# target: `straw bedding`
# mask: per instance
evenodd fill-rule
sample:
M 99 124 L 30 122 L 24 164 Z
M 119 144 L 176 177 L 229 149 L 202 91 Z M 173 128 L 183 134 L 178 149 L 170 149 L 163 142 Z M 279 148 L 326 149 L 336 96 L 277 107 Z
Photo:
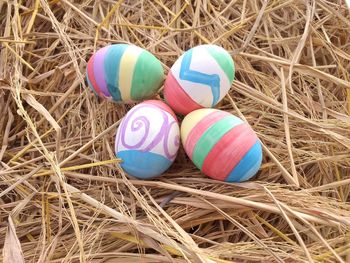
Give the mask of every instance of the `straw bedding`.
M 338 0 L 290 0 L 276 1 L 252 0 L 144 1 L 38 0 L 24 1 L 0 1 L 0 228 L 1 261 L 8 262 L 328 262 L 350 262 L 350 116 L 350 14 L 345 2 Z M 246 119 L 257 133 L 263 144 L 264 158 L 260 173 L 247 183 L 229 184 L 208 179 L 198 171 L 181 150 L 175 163 L 168 172 L 157 180 L 145 181 L 133 179 L 123 173 L 113 152 L 114 137 L 118 122 L 132 105 L 119 105 L 96 98 L 86 86 L 84 78 L 86 63 L 94 50 L 111 43 L 133 43 L 146 49 L 158 56 L 167 72 L 177 57 L 190 47 L 205 43 L 214 43 L 228 49 L 236 63 L 236 79 L 229 94 L 218 107 Z M 163 98 L 161 90 L 156 98 Z

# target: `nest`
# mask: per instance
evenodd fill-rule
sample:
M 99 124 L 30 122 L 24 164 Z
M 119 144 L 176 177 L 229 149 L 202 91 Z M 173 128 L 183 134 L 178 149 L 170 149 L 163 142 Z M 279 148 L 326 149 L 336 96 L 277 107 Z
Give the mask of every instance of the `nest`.
M 232 1 L 161 1 L 121 1 L 16 0 L 0 2 L 0 145 L 0 244 L 3 262 L 276 262 L 350 262 L 350 256 L 350 105 L 350 14 L 345 2 L 317 0 L 249 1 L 244 0 Z M 222 46 L 232 54 L 236 67 L 236 79 L 229 93 L 218 107 L 246 119 L 262 141 L 264 153 L 263 164 L 257 176 L 247 183 L 231 184 L 208 179 L 197 170 L 182 150 L 172 168 L 158 179 L 145 181 L 132 178 L 121 170 L 113 149 L 114 137 L 119 121 L 132 106 L 111 103 L 96 97 L 86 86 L 84 77 L 87 59 L 99 48 L 112 43 L 133 43 L 151 52 L 161 60 L 166 72 L 184 51 L 199 44 L 212 43 Z M 161 90 L 156 98 L 163 98 Z

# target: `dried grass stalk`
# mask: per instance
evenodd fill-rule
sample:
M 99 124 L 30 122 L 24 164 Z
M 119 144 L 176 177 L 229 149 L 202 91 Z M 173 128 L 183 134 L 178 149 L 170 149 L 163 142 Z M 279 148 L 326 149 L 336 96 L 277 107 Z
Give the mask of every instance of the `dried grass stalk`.
M 0 261 L 11 262 L 281 262 L 350 262 L 350 116 L 350 13 L 345 1 L 299 0 L 269 1 L 262 0 L 210 1 L 122 1 L 15 0 L 0 2 L 0 159 L 0 246 L 2 250 Z M 132 105 L 118 105 L 96 98 L 86 87 L 84 77 L 87 60 L 96 49 L 109 43 L 134 43 L 154 53 L 168 70 L 183 51 L 198 44 L 215 43 L 229 50 L 236 63 L 236 79 L 229 94 L 218 107 L 239 116 L 249 122 L 258 134 L 265 152 L 262 168 L 253 181 L 240 184 L 229 184 L 204 178 L 188 159 L 182 149 L 173 167 L 157 181 L 135 180 L 124 175 L 113 152 L 113 137 L 120 120 Z

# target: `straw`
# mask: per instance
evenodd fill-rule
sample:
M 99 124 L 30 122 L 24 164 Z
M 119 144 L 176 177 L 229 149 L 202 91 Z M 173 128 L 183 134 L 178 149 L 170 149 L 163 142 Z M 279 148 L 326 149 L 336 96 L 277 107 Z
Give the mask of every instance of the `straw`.
M 350 262 L 350 41 L 350 14 L 348 1 L 253 0 L 214 1 L 122 1 L 15 0 L 0 2 L 0 148 L 0 262 L 223 262 Z M 146 49 L 160 59 L 166 73 L 183 51 L 200 44 L 214 43 L 228 50 L 235 62 L 235 80 L 228 94 L 216 107 L 242 118 L 252 126 L 263 145 L 263 164 L 258 174 L 249 182 L 233 184 L 212 180 L 204 176 L 192 163 L 181 148 L 175 163 L 165 174 L 154 180 L 138 180 L 124 173 L 114 152 L 114 137 L 120 121 L 133 105 L 116 104 L 97 97 L 90 91 L 85 80 L 87 61 L 97 49 L 112 43 L 131 43 Z M 164 98 L 161 88 L 156 98 Z

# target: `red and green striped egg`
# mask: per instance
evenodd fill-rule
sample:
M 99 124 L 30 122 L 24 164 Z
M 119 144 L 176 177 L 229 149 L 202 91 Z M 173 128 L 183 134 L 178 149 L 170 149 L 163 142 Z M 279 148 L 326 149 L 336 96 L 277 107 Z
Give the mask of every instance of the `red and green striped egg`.
M 124 44 L 113 44 L 100 49 L 89 59 L 87 67 L 87 83 L 94 93 L 101 97 L 109 99 L 116 102 L 126 102 L 139 101 L 150 97 L 156 93 L 162 85 L 164 78 L 164 71 L 160 62 L 156 57 L 146 50 L 134 45 Z
M 177 113 L 185 115 L 196 109 L 213 107 L 219 103 L 228 92 L 234 79 L 235 72 L 233 59 L 227 51 L 221 47 L 211 44 L 209 45 L 200 45 L 188 50 L 184 54 L 179 57 L 169 71 L 164 86 L 164 95 L 165 99 L 171 108 Z
M 248 180 L 256 174 L 261 166 L 262 158 L 262 150 L 260 141 L 250 125 L 239 118 L 227 112 L 215 109 L 200 109 L 192 112 L 185 117 L 181 126 L 181 135 L 182 143 L 187 154 L 196 166 L 206 175 L 217 180 L 231 182 L 239 182 Z

